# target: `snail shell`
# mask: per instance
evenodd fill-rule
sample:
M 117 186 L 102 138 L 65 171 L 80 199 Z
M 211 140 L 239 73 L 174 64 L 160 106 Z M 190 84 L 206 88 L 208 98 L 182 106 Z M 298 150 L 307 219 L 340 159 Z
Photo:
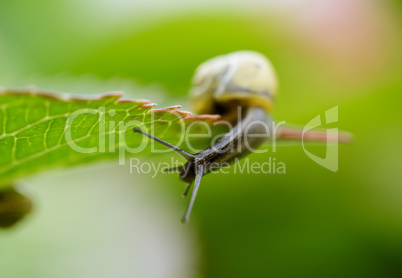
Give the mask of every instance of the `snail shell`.
M 233 113 L 233 109 L 239 107 L 259 106 L 263 108 L 269 113 L 272 109 L 277 89 L 277 80 L 275 71 L 269 60 L 263 55 L 257 52 L 251 51 L 239 51 L 224 55 L 218 56 L 203 63 L 196 69 L 192 82 L 191 97 L 192 95 L 194 110 L 199 114 L 219 114 L 223 115 Z

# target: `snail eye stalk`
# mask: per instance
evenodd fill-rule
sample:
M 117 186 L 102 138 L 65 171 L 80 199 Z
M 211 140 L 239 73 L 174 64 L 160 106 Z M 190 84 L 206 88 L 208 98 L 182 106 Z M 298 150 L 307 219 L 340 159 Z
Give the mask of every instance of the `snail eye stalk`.
M 185 213 L 182 219 L 182 223 L 187 223 L 189 219 L 199 188 L 201 181 L 201 179 L 204 174 L 204 165 L 195 165 L 195 180 L 190 200 Z M 185 151 L 163 140 L 145 132 L 136 127 L 133 131 L 143 135 L 165 146 L 174 151 L 181 156 L 191 163 L 194 161 L 196 156 Z M 192 182 L 187 182 L 184 193 L 183 192 L 183 197 L 187 196 L 191 188 Z M 166 172 L 173 171 L 180 171 L 184 169 L 184 165 L 172 168 L 163 170 Z
M 178 154 L 184 158 L 188 161 L 190 161 L 194 160 L 195 156 L 183 150 L 178 147 L 171 144 L 159 138 L 145 132 L 141 130 L 137 127 L 134 128 L 134 132 L 136 132 L 142 134 L 155 141 L 165 146 L 174 151 Z
M 203 175 L 204 167 L 203 165 L 199 165 L 196 169 L 196 174 L 195 181 L 189 204 L 184 215 L 182 219 L 182 223 L 187 223 L 189 219 L 195 200 L 197 195 L 201 180 L 201 179 Z M 188 190 L 189 190 L 189 186 L 187 185 L 185 194 L 187 194 Z

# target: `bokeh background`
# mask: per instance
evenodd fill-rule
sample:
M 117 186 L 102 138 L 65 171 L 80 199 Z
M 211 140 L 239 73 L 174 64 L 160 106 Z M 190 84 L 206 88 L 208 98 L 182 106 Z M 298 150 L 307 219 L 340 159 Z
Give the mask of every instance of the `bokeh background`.
M 189 225 L 181 225 L 179 220 L 187 202 L 180 198 L 184 185 L 173 175 L 129 174 L 129 167 L 119 166 L 113 161 L 68 170 L 47 172 L 22 181 L 21 186 L 35 201 L 36 207 L 31 216 L 15 228 L 0 232 L 0 271 L 3 278 L 36 277 L 357 277 L 402 277 L 402 131 L 401 127 L 402 79 L 402 2 L 395 0 L 278 0 L 218 1 L 150 0 L 146 1 L 112 0 L 0 1 L 0 87 L 35 87 L 42 89 L 81 94 L 123 90 L 129 98 L 147 98 L 162 105 L 182 104 L 189 109 L 187 94 L 192 73 L 198 64 L 211 57 L 237 50 L 250 49 L 267 54 L 277 70 L 280 88 L 274 114 L 275 119 L 303 125 L 317 115 L 339 104 L 339 128 L 354 133 L 354 144 L 339 146 L 339 172 L 333 173 L 316 164 L 306 156 L 300 145 L 280 147 L 273 156 L 287 165 L 287 175 L 209 175 L 205 177 Z M 149 156 L 143 161 L 170 161 L 172 154 L 161 157 Z M 250 155 L 252 161 L 266 162 L 266 154 Z M 308 146 L 312 152 L 322 153 L 326 146 Z

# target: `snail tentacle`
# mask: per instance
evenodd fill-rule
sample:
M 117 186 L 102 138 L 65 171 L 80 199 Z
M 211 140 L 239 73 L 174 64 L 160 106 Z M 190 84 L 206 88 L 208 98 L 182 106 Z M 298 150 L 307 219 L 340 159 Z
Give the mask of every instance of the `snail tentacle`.
M 183 150 L 178 147 L 167 142 L 159 138 L 152 135 L 141 130 L 137 127 L 135 127 L 134 130 L 134 132 L 140 133 L 157 142 L 171 149 L 184 158 L 188 161 L 193 160 L 195 156 Z
M 201 181 L 202 176 L 203 176 L 204 167 L 203 165 L 199 165 L 196 170 L 196 174 L 195 181 L 191 197 L 185 213 L 182 219 L 183 224 L 188 222 L 193 206 L 198 192 L 198 191 Z

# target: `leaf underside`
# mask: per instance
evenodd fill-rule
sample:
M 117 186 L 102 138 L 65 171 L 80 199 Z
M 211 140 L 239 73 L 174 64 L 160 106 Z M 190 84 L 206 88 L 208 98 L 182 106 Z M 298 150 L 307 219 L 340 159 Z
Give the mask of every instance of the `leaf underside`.
M 207 136 L 192 138 L 191 145 L 200 149 L 207 147 L 213 137 L 227 131 L 227 126 L 219 123 L 219 117 L 214 115 L 194 116 L 191 113 L 175 110 L 181 106 L 175 106 L 159 109 L 151 109 L 157 105 L 144 100 L 120 100 L 122 93 L 107 94 L 95 99 L 89 99 L 66 97 L 59 95 L 34 91 L 2 90 L 0 94 L 0 187 L 8 186 L 12 181 L 43 169 L 81 164 L 94 161 L 118 157 L 124 147 L 123 142 L 134 151 L 140 146 L 144 139 L 142 135 L 131 132 L 134 125 L 153 133 L 159 137 L 184 148 L 187 144 L 181 141 L 184 130 L 191 126 L 191 134 L 206 133 L 207 125 L 213 132 Z M 91 151 L 86 153 L 78 152 L 70 146 L 72 142 L 79 147 Z M 124 151 L 126 157 L 140 154 Z M 143 154 L 150 153 L 148 148 L 139 152 Z M 72 135 L 66 138 L 66 132 Z M 77 116 L 71 121 L 73 115 Z M 92 151 L 95 146 L 97 151 Z

